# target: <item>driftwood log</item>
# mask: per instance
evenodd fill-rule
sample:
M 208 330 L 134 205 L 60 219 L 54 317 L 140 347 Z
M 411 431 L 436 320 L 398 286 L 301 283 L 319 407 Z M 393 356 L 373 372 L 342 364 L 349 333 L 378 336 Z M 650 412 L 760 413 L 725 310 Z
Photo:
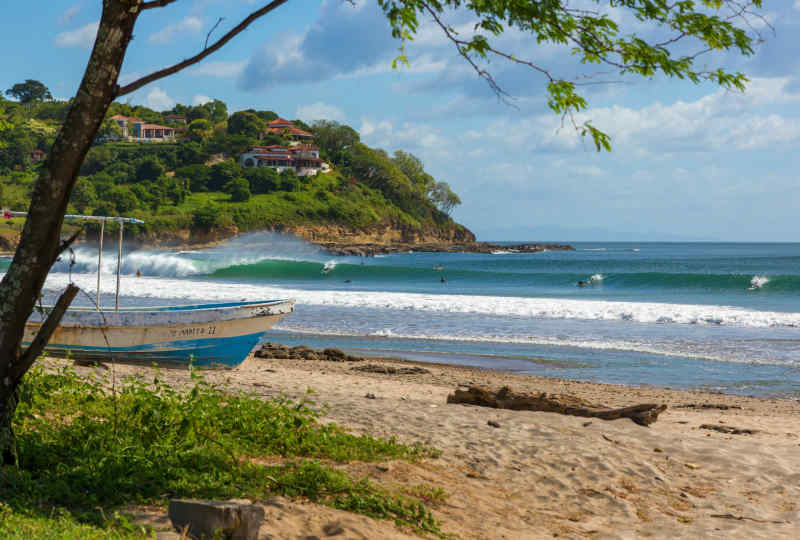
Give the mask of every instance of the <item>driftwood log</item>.
M 649 404 L 640 404 L 627 407 L 611 409 L 593 404 L 574 396 L 562 394 L 526 394 L 516 393 L 505 386 L 496 392 L 479 386 L 471 386 L 466 390 L 458 389 L 447 397 L 447 403 L 476 405 L 502 409 L 554 412 L 568 415 L 613 420 L 621 418 L 629 418 L 639 425 L 647 426 L 656 421 L 659 414 L 667 409 L 667 405 Z

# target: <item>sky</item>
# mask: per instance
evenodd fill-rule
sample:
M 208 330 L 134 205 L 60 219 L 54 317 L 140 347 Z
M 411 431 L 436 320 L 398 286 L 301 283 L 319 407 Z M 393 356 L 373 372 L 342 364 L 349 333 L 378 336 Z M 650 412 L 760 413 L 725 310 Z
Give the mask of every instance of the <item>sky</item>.
M 333 120 L 353 126 L 369 146 L 414 153 L 437 180 L 447 182 L 463 201 L 452 216 L 476 233 L 479 240 L 624 241 L 800 241 L 800 156 L 800 57 L 797 53 L 800 30 L 800 0 L 765 0 L 761 17 L 750 19 L 751 30 L 760 34 L 752 57 L 720 52 L 700 57 L 699 66 L 745 72 L 751 80 L 744 93 L 657 76 L 651 79 L 595 74 L 562 47 L 538 43 L 520 31 L 506 32 L 496 46 L 551 70 L 557 76 L 590 82 L 580 88 L 590 105 L 577 119 L 588 120 L 611 136 L 612 153 L 601 152 L 547 108 L 546 79 L 535 71 L 495 59 L 487 67 L 510 98 L 502 101 L 457 53 L 432 20 L 422 19 L 415 39 L 404 49 L 410 65 L 393 69 L 392 62 L 401 52 L 377 3 L 366 0 L 289 0 L 206 60 L 178 74 L 152 83 L 121 100 L 159 110 L 216 99 L 226 102 L 229 113 L 248 108 L 274 111 L 287 119 Z M 101 0 L 35 0 L 31 2 L 6 2 L 0 22 L 0 47 L 5 51 L 0 64 L 0 90 L 27 79 L 41 80 L 57 99 L 74 96 L 85 68 L 100 17 Z M 257 0 L 179 0 L 167 7 L 145 11 L 139 18 L 119 81 L 123 84 L 198 53 L 213 25 L 212 41 L 264 3 Z M 657 34 L 617 8 L 608 13 L 629 33 L 651 38 Z M 443 18 L 463 36 L 469 36 L 475 23 L 467 12 L 446 12 Z

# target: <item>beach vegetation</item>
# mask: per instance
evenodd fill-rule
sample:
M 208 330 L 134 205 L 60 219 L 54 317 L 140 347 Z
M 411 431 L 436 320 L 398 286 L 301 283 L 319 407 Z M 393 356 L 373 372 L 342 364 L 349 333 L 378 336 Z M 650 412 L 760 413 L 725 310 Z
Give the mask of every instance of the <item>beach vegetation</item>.
M 334 507 L 392 521 L 418 530 L 436 534 L 441 533 L 426 504 L 441 499 L 436 489 L 417 486 L 396 492 L 341 471 L 335 464 L 395 460 L 415 461 L 437 454 L 427 447 L 402 445 L 394 440 L 352 434 L 333 424 L 319 422 L 325 411 L 314 403 L 312 392 L 299 401 L 286 398 L 264 400 L 208 382 L 200 372 L 192 370 L 190 384 L 183 390 L 169 385 L 158 371 L 150 378 L 137 377 L 122 381 L 114 380 L 107 371 L 85 379 L 68 367 L 48 371 L 34 366 L 20 388 L 15 426 L 20 456 L 18 467 L 5 467 L 0 475 L 0 538 L 23 538 L 12 529 L 29 532 L 52 526 L 68 535 L 86 532 L 86 537 L 128 538 L 143 533 L 118 517 L 125 505 L 164 505 L 172 498 L 228 499 L 233 498 L 261 499 L 274 495 L 303 498 Z

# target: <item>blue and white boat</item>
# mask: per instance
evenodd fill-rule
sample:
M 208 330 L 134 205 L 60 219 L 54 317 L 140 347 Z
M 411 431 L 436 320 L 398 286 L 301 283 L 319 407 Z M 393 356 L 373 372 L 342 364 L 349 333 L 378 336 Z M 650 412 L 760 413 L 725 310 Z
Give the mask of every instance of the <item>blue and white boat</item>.
M 66 219 L 92 220 L 101 222 L 100 240 L 98 251 L 98 276 L 95 308 L 71 308 L 66 311 L 45 348 L 45 354 L 95 360 L 113 360 L 166 364 L 191 364 L 203 366 L 235 367 L 244 361 L 258 342 L 261 336 L 279 320 L 293 311 L 294 300 L 264 300 L 178 306 L 135 308 L 119 308 L 119 292 L 123 223 L 144 223 L 134 218 L 66 215 Z M 115 304 L 113 310 L 100 308 L 100 270 L 102 259 L 102 239 L 106 221 L 119 223 L 119 239 Z M 23 345 L 31 343 L 50 310 L 46 307 L 34 311 L 27 322 Z M 12 216 L 26 216 L 24 212 L 6 212 Z
M 162 364 L 192 364 L 202 366 L 235 367 L 245 360 L 264 333 L 281 318 L 293 311 L 294 300 L 273 300 L 145 308 L 121 308 L 115 311 L 90 308 L 71 308 L 67 310 L 45 349 L 46 355 L 101 360 L 109 359 Z M 30 343 L 44 320 L 42 314 L 35 310 L 26 326 L 24 342 Z

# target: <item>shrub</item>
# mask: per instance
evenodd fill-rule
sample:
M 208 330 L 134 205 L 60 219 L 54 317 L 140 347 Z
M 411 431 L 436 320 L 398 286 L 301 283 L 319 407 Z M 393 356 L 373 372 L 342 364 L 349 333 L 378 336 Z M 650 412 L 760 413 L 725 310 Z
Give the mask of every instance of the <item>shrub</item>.
M 231 202 L 245 202 L 249 200 L 251 195 L 248 181 L 242 177 L 237 177 L 227 183 L 224 187 L 224 192 L 231 194 Z
M 199 208 L 195 209 L 192 213 L 192 225 L 196 228 L 210 230 L 218 225 L 220 216 L 220 209 L 215 205 L 209 203 Z

